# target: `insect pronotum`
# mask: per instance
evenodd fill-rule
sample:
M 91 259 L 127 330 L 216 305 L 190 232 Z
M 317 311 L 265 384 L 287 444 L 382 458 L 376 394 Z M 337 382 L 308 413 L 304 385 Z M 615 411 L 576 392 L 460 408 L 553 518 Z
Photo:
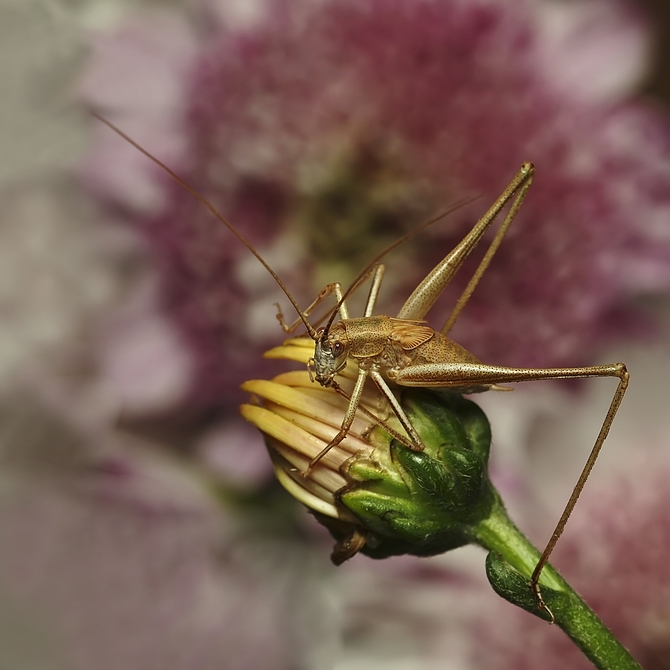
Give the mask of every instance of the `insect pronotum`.
M 529 162 L 523 165 L 500 196 L 459 244 L 430 272 L 409 297 L 396 317 L 373 315 L 384 272 L 384 265 L 377 263 L 382 254 L 365 270 L 345 293 L 338 282 L 327 285 L 307 309 L 302 310 L 278 276 L 241 233 L 204 198 L 166 166 L 108 121 L 95 113 L 96 117 L 166 171 L 198 200 L 242 242 L 267 270 L 284 292 L 298 315 L 296 323 L 288 325 L 278 307 L 277 317 L 285 331 L 290 332 L 302 323 L 315 343 L 315 351 L 307 366 L 315 381 L 346 395 L 334 379 L 351 357 L 357 361 L 359 371 L 340 430 L 327 446 L 310 463 L 304 475 L 333 447 L 341 442 L 347 434 L 358 410 L 365 382 L 370 377 L 396 414 L 408 437 L 398 436 L 410 449 L 423 450 L 424 445 L 388 384 L 412 387 L 435 387 L 458 393 L 480 392 L 498 388 L 499 384 L 526 381 L 599 377 L 616 377 L 619 382 L 591 452 L 561 516 L 531 576 L 530 584 L 539 608 L 549 611 L 543 600 L 539 585 L 540 575 L 561 535 L 600 452 L 627 388 L 629 376 L 624 363 L 572 368 L 510 368 L 485 364 L 447 336 L 491 261 L 520 208 L 533 181 L 534 167 Z M 441 330 L 435 331 L 422 320 L 505 206 L 511 202 L 509 210 L 480 263 Z M 346 299 L 354 289 L 371 277 L 371 286 L 363 317 L 350 317 Z M 307 318 L 314 308 L 333 293 L 337 303 L 325 326 L 316 330 Z M 415 230 L 398 242 L 414 234 Z

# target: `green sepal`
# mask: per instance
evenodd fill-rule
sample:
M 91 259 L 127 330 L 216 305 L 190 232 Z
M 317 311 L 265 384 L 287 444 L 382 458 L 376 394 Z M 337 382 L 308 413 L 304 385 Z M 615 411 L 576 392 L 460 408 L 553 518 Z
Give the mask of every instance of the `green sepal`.
M 394 440 L 383 441 L 371 459 L 353 460 L 346 471 L 352 483 L 339 492 L 337 500 L 359 519 L 369 535 L 362 552 L 377 558 L 398 554 L 434 555 L 472 542 L 471 526 L 489 515 L 494 498 L 487 474 L 487 460 L 490 441 L 490 427 L 484 414 L 475 404 L 456 395 L 409 389 L 402 396 L 403 407 L 425 444 L 425 451 L 415 451 Z
M 484 412 L 477 404 L 458 395 L 444 391 L 435 391 L 434 394 L 444 406 L 457 416 L 469 440 L 472 450 L 479 455 L 484 463 L 488 463 L 492 437 L 490 423 Z

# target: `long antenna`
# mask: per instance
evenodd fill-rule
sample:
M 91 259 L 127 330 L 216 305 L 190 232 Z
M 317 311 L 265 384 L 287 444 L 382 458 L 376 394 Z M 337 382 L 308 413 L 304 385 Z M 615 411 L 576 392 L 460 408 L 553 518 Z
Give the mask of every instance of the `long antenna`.
M 166 165 L 146 150 L 112 123 L 93 110 L 92 115 L 107 126 L 152 161 L 164 170 L 178 183 L 204 206 L 237 237 L 258 260 L 270 274 L 288 298 L 305 326 L 311 338 L 315 340 L 318 338 L 316 331 L 307 320 L 297 303 L 279 277 L 245 237 L 205 198 Z

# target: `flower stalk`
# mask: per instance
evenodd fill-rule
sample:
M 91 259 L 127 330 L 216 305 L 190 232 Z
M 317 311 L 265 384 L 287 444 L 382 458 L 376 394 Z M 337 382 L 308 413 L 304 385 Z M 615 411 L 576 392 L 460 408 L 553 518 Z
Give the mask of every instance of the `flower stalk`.
M 508 516 L 498 496 L 490 517 L 476 527 L 475 542 L 489 551 L 486 562 L 487 577 L 496 593 L 513 604 L 547 621 L 552 620 L 548 613 L 539 609 L 529 586 L 530 576 L 540 557 L 540 553 L 515 526 Z M 592 663 L 601 670 L 633 670 L 642 668 L 607 627 L 551 565 L 547 563 L 542 572 L 540 583 L 543 598 L 553 617 L 555 624 L 561 628 Z
M 499 495 L 492 485 L 487 472 L 491 433 L 487 418 L 476 404 L 456 394 L 403 388 L 400 401 L 426 447 L 424 451 L 412 451 L 391 435 L 404 431 L 374 386 L 365 389 L 362 409 L 344 441 L 329 451 L 305 476 L 310 460 L 320 453 L 338 431 L 347 406 L 347 398 L 312 382 L 306 370 L 281 374 L 272 381 L 254 380 L 242 386 L 261 400 L 241 407 L 242 416 L 263 430 L 278 479 L 292 495 L 306 505 L 337 541 L 331 558 L 337 565 L 359 552 L 374 558 L 405 554 L 431 556 L 474 542 L 489 551 L 486 564 L 487 576 L 495 591 L 508 601 L 547 621 L 554 621 L 599 669 L 640 668 L 621 644 L 551 565 L 544 566 L 539 585 L 549 611 L 540 608 L 529 582 L 540 555 L 509 518 Z M 268 352 L 265 356 L 307 363 L 314 344 L 308 339 L 294 339 Z M 339 383 L 346 391 L 353 386 L 357 366 L 350 362 Z

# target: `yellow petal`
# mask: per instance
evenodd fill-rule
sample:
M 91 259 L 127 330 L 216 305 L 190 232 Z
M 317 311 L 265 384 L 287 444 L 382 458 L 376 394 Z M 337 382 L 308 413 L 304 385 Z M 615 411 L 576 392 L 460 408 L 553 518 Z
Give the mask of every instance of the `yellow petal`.
M 321 391 L 315 388 L 312 393 L 307 389 L 296 389 L 268 380 L 251 380 L 242 384 L 241 388 L 260 397 L 286 407 L 330 425 L 339 429 L 346 409 L 346 401 L 335 394 Z M 352 430 L 355 434 L 360 435 L 370 427 L 371 421 L 356 417 Z
M 255 425 L 263 432 L 269 435 L 277 440 L 276 448 L 289 463 L 299 471 L 306 471 L 309 464 L 328 444 L 291 422 L 268 409 L 259 406 L 245 404 L 240 407 L 240 412 L 246 420 Z M 337 448 L 333 448 L 321 459 L 310 475 L 315 481 L 332 490 L 333 478 L 327 475 L 329 469 L 341 479 L 338 489 L 346 483 L 339 473 L 339 467 L 349 455 Z

